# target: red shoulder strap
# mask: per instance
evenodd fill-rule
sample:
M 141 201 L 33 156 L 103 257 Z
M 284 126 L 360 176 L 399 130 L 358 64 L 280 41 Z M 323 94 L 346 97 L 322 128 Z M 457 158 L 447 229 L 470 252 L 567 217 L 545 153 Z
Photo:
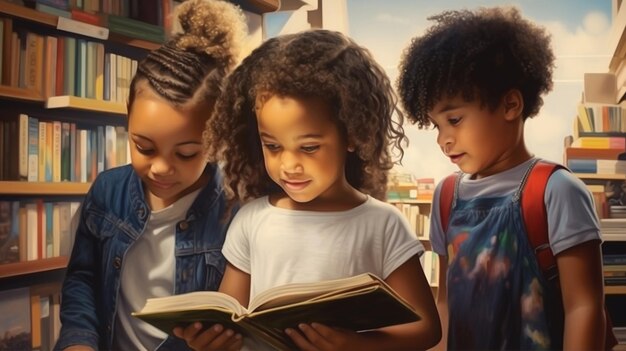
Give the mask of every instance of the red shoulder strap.
M 454 191 L 456 184 L 457 177 L 459 176 L 458 173 L 453 173 L 445 178 L 443 181 L 440 193 L 439 204 L 440 215 L 442 228 L 444 233 L 447 231 L 449 218 L 451 211 L 452 204 L 454 195 Z
M 530 172 L 522 193 L 521 201 L 523 221 L 527 231 L 529 241 L 534 251 L 541 270 L 548 280 L 554 278 L 558 275 L 558 269 L 556 265 L 556 260 L 551 250 L 549 243 L 549 237 L 547 225 L 547 216 L 544 199 L 545 190 L 550 176 L 558 169 L 568 169 L 561 165 L 541 160 L 539 160 Z M 614 346 L 618 343 L 613 331 L 613 324 L 610 317 L 609 312 L 605 304 L 606 333 L 605 331 L 605 350 L 612 350 Z
M 521 204 L 523 220 L 527 233 L 530 244 L 534 251 L 541 269 L 544 274 L 549 279 L 555 278 L 558 272 L 556 268 L 556 261 L 550 248 L 548 231 L 546 207 L 545 208 L 544 196 L 548 181 L 551 175 L 557 170 L 565 167 L 555 163 L 539 160 L 534 165 L 529 174 L 521 194 Z

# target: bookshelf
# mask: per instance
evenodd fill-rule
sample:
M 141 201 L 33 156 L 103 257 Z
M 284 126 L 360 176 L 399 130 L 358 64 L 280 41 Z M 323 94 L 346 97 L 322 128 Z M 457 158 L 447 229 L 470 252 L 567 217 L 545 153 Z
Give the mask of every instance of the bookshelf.
M 85 111 L 104 112 L 126 116 L 127 112 L 127 108 L 123 103 L 100 100 L 77 97 L 75 96 L 66 95 L 62 96 L 54 96 L 47 99 L 45 103 L 45 108 L 51 109 L 54 108 L 59 108 L 76 109 Z
M 81 196 L 86 194 L 90 187 L 91 183 L 70 182 L 35 182 L 13 181 L 4 181 L 0 183 L 0 194 L 5 195 L 74 195 Z
M 45 13 L 3 0 L 0 0 L 0 14 L 1 14 L 15 18 L 49 27 L 56 28 L 58 24 L 58 16 Z M 115 33 L 110 33 L 108 40 L 128 46 L 132 46 L 143 49 L 150 50 L 157 49 L 161 44 L 149 41 L 130 37 Z
M 103 27 L 96 28 L 100 36 L 70 28 L 91 28 L 72 19 L 66 19 L 4 0 L 0 0 L 0 46 L 2 50 L 0 90 L 0 157 L 0 260 L 0 294 L 13 290 L 27 291 L 31 312 L 49 308 L 49 316 L 34 314 L 27 316 L 35 329 L 31 330 L 32 349 L 49 350 L 54 345 L 60 327 L 59 314 L 61 284 L 69 259 L 74 220 L 82 199 L 87 193 L 98 172 L 128 162 L 128 157 L 108 162 L 107 131 L 115 131 L 120 140 L 112 139 L 115 146 L 127 140 L 126 127 L 127 123 L 125 98 L 132 75 L 133 63 L 145 57 L 148 51 L 158 48 L 161 43 L 114 33 Z M 103 77 L 106 57 L 115 59 L 119 70 L 109 70 L 110 77 Z M 36 158 L 32 164 L 30 156 L 39 155 L 48 156 L 51 166 Z M 43 142 L 44 147 L 30 150 L 31 141 Z M 35 163 L 38 172 L 31 174 L 27 172 Z M 74 43 L 76 51 L 68 51 L 68 43 Z M 59 29 L 61 22 L 71 27 L 67 30 Z M 29 56 L 28 50 L 37 50 L 37 56 Z M 42 128 L 46 130 L 47 137 L 42 138 Z M 16 49 L 22 47 L 15 43 L 23 43 L 24 51 Z M 108 79 L 110 91 L 105 94 Z M 87 171 L 87 158 L 91 162 Z M 83 46 L 86 53 L 78 51 Z M 85 72 L 95 72 L 91 77 Z
M 430 214 L 431 213 L 432 199 L 415 199 L 408 198 L 404 199 L 388 199 L 387 202 L 397 207 L 404 215 L 408 219 L 409 223 L 417 237 L 423 245 L 426 251 L 422 257 L 421 262 L 424 273 L 431 287 L 431 291 L 435 297 L 437 292 L 439 273 L 438 255 L 432 251 L 432 247 L 429 238 Z
M 45 272 L 60 269 L 64 269 L 67 265 L 69 258 L 65 255 L 60 257 L 55 257 L 33 261 L 20 262 L 0 265 L 0 279 L 29 274 Z
M 593 195 L 600 223 L 603 241 L 602 248 L 604 271 L 604 282 L 605 302 L 613 324 L 615 333 L 620 343 L 615 349 L 626 349 L 626 340 L 621 330 L 626 330 L 626 320 L 622 312 L 626 306 L 625 302 L 626 290 L 626 265 L 619 263 L 621 259 L 626 259 L 626 220 L 622 214 L 624 206 L 622 193 L 626 184 L 626 174 L 621 155 L 626 153 L 626 133 L 618 131 L 607 132 L 606 129 L 598 131 L 597 126 L 600 122 L 596 117 L 595 124 L 591 121 L 592 131 L 581 132 L 583 122 L 581 116 L 584 112 L 580 107 L 591 106 L 619 106 L 615 102 L 602 102 L 584 101 L 579 104 L 579 112 L 576 118 L 573 136 L 569 143 L 566 138 L 564 153 L 564 162 L 575 174 L 580 179 L 586 184 Z M 612 129 L 626 127 L 626 109 L 618 108 L 622 110 L 617 112 L 609 119 L 621 121 L 611 126 Z M 587 88 L 594 85 L 585 82 L 585 96 L 594 96 Z M 604 123 L 601 128 L 606 128 L 608 124 Z M 590 121 L 586 122 L 588 131 Z M 604 111 L 612 107 L 599 109 Z
M 8 86 L 0 85 L 0 97 L 4 99 L 20 100 L 38 102 L 42 102 L 43 100 L 39 94 L 35 91 L 27 89 Z

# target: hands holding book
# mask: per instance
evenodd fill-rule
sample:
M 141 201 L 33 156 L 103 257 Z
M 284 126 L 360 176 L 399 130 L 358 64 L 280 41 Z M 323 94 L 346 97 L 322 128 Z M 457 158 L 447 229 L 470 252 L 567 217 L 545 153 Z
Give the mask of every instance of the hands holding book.
M 224 326 L 216 324 L 205 330 L 201 322 L 196 322 L 186 327 L 177 327 L 173 329 L 173 334 L 178 337 L 185 340 L 188 346 L 194 350 L 199 351 L 215 351 L 219 350 L 232 351 L 237 351 L 241 349 L 243 345 L 243 338 L 241 334 L 235 332 L 231 329 L 224 330 Z
M 364 337 L 353 331 L 334 328 L 317 323 L 310 324 L 299 324 L 299 330 L 289 328 L 284 331 L 290 337 L 297 348 L 304 351 L 313 350 L 347 350 L 346 345 L 356 345 L 366 341 Z M 243 345 L 243 339 L 241 334 L 236 333 L 230 329 L 224 330 L 223 326 L 219 325 L 215 325 L 203 331 L 202 324 L 198 322 L 188 326 L 186 328 L 178 327 L 174 329 L 174 335 L 185 340 L 188 346 L 197 351 L 216 351 L 220 350 L 229 351 L 239 351 Z M 359 343 L 357 339 L 364 339 Z
M 267 344 L 278 350 L 291 350 L 295 347 L 305 350 L 340 350 L 343 344 L 365 343 L 365 336 L 356 331 L 370 330 L 393 325 L 418 321 L 420 317 L 414 309 L 388 285 L 381 279 L 371 274 L 365 273 L 354 277 L 310 283 L 289 284 L 269 289 L 254 298 L 246 310 L 236 299 L 224 293 L 211 291 L 195 292 L 148 300 L 145 307 L 134 315 L 164 331 L 186 340 L 189 346 L 197 350 L 240 350 L 243 337 L 251 337 Z

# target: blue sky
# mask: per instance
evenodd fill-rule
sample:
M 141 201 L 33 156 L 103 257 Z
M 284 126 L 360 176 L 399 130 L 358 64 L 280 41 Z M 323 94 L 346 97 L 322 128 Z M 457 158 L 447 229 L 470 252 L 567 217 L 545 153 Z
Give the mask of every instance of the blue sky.
M 449 9 L 473 8 L 483 6 L 513 5 L 519 8 L 523 16 L 545 27 L 552 36 L 552 43 L 556 58 L 556 67 L 553 78 L 555 82 L 553 91 L 544 97 L 544 106 L 539 115 L 526 123 L 526 141 L 528 148 L 538 156 L 562 163 L 564 136 L 571 134 L 577 104 L 581 99 L 583 88 L 583 73 L 588 72 L 607 72 L 610 54 L 608 47 L 611 19 L 611 0 L 520 0 L 516 1 L 480 0 L 347 0 L 349 35 L 356 41 L 369 49 L 394 82 L 397 76 L 397 66 L 402 50 L 413 36 L 420 35 L 429 24 L 427 17 Z M 443 155 L 435 144 L 435 131 L 419 131 L 413 126 L 405 126 L 410 142 L 404 157 L 403 167 L 417 177 L 434 177 L 437 181 L 456 168 Z

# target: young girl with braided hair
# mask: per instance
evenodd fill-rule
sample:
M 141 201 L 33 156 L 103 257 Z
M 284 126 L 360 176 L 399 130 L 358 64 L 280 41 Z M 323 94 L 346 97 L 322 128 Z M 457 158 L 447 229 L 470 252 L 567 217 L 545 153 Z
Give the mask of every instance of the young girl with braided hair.
M 424 249 L 397 208 L 382 201 L 386 195 L 387 173 L 393 163 L 392 145 L 399 150 L 404 139 L 401 113 L 394 122 L 395 98 L 389 80 L 367 51 L 340 33 L 324 30 L 311 30 L 269 39 L 247 57 L 229 78 L 223 95 L 218 99 L 215 114 L 207 123 L 206 144 L 211 155 L 217 155 L 224 168 L 226 188 L 236 199 L 246 203 L 236 215 L 229 229 L 223 252 L 228 262 L 220 290 L 236 298 L 242 305 L 247 306 L 251 298 L 265 290 L 280 285 L 342 278 L 368 272 L 381 277 L 409 303 L 421 317 L 420 321 L 362 332 L 348 331 L 317 323 L 295 325 L 285 331 L 297 348 L 304 350 L 404 350 L 426 349 L 437 343 L 440 337 L 439 321 L 432 294 L 418 260 Z M 196 350 L 236 350 L 242 347 L 242 336 L 219 325 L 209 326 L 195 323 L 183 328 L 176 328 L 174 332 Z M 266 349 L 244 336 L 243 348 L 258 350 Z
M 168 335 L 132 316 L 131 312 L 141 309 L 147 298 L 159 297 L 199 290 L 217 290 L 226 265 L 221 250 L 230 218 L 230 206 L 224 195 L 220 171 L 216 164 L 210 162 L 203 144 L 202 134 L 206 123 L 221 92 L 222 81 L 235 65 L 247 31 L 244 16 L 238 7 L 224 1 L 212 0 L 188 0 L 178 7 L 176 14 L 180 27 L 162 47 L 151 52 L 139 64 L 131 85 L 128 100 L 128 129 L 132 164 L 101 172 L 83 201 L 73 249 L 62 290 L 61 311 L 62 328 L 55 349 L 60 350 L 175 350 L 188 349 L 183 341 Z

